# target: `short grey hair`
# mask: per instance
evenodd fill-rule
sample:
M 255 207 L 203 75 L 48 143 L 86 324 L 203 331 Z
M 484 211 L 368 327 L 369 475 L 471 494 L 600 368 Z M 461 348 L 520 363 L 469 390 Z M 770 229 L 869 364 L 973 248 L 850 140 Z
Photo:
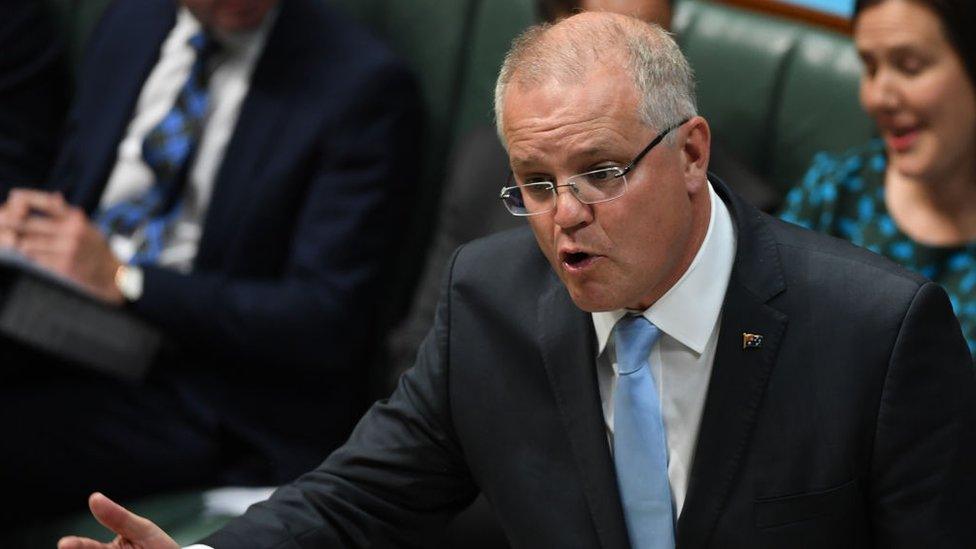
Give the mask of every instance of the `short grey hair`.
M 669 33 L 660 27 L 624 15 L 584 13 L 566 19 L 555 25 L 544 23 L 529 28 L 516 38 L 505 58 L 496 83 L 494 103 L 496 128 L 503 145 L 507 146 L 503 130 L 503 106 L 508 87 L 514 84 L 524 88 L 536 86 L 553 79 L 561 83 L 581 81 L 593 64 L 616 59 L 632 74 L 640 100 L 638 107 L 640 117 L 645 124 L 659 131 L 697 114 L 694 77 L 692 69 Z M 666 142 L 674 143 L 674 133 L 668 135 Z

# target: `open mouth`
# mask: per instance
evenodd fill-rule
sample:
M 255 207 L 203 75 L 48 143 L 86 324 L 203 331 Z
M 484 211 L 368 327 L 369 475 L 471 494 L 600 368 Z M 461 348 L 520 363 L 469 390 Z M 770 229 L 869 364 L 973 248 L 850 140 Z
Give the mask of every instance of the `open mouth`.
M 579 251 L 571 252 L 565 251 L 560 253 L 560 257 L 561 261 L 566 268 L 570 270 L 577 270 L 582 269 L 590 265 L 598 256 L 593 255 L 585 252 Z
M 887 133 L 886 140 L 890 148 L 897 152 L 907 151 L 915 142 L 919 134 L 918 127 L 911 127 L 891 128 Z

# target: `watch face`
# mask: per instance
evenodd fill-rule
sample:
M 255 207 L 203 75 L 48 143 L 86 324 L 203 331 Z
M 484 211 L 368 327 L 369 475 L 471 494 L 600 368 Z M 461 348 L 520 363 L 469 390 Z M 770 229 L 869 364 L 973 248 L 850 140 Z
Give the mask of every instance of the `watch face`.
M 124 298 L 128 301 L 135 301 L 141 297 L 143 286 L 143 272 L 137 267 L 127 265 L 123 265 L 118 268 L 115 277 L 115 282 L 116 286 Z

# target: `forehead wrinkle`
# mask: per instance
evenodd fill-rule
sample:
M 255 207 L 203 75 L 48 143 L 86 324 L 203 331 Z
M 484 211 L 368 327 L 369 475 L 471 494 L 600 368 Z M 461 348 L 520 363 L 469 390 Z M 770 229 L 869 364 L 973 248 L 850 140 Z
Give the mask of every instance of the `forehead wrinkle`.
M 562 163 L 564 157 L 584 157 L 609 153 L 627 143 L 628 139 L 620 130 L 619 125 L 610 116 L 599 116 L 597 122 L 589 120 L 554 125 L 536 130 L 512 130 L 509 136 L 509 150 L 512 166 L 522 168 L 532 166 L 545 165 L 549 160 L 556 158 Z M 580 128 L 583 124 L 590 127 Z
M 534 167 L 558 164 L 562 166 L 578 157 L 579 153 L 589 149 L 604 148 L 613 149 L 629 143 L 629 136 L 636 136 L 645 125 L 639 115 L 637 92 L 631 81 L 615 67 L 594 67 L 586 79 L 567 85 L 551 80 L 537 87 L 523 88 L 516 85 L 505 99 L 504 131 L 512 166 L 524 167 L 532 161 Z
M 583 106 L 582 110 L 576 104 L 564 104 L 541 115 L 530 115 L 519 118 L 509 116 L 506 120 L 507 134 L 510 148 L 525 142 L 551 143 L 566 140 L 572 142 L 589 139 L 596 143 L 612 142 L 618 139 L 625 139 L 620 127 L 629 125 L 626 114 L 621 112 L 620 108 L 610 104 L 602 109 Z

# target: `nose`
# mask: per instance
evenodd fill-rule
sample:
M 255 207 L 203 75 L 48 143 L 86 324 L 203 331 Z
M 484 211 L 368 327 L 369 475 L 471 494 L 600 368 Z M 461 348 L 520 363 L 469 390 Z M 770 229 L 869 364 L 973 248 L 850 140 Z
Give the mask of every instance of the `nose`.
M 560 227 L 565 229 L 587 224 L 591 222 L 593 218 L 592 206 L 584 203 L 580 201 L 569 187 L 562 187 L 557 190 L 554 214 L 554 222 Z
M 899 100 L 899 95 L 897 85 L 894 78 L 889 71 L 884 70 L 880 70 L 873 75 L 866 75 L 862 77 L 861 89 L 862 101 L 865 111 L 892 110 L 898 106 Z

